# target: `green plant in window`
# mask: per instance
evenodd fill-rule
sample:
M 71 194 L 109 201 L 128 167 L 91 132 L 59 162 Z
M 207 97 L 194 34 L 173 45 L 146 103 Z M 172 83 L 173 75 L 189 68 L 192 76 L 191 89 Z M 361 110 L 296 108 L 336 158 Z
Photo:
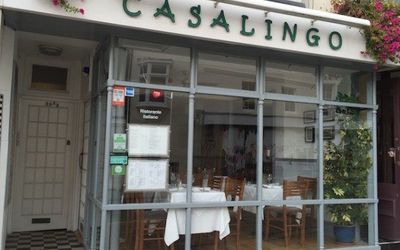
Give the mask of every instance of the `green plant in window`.
M 338 130 L 339 138 L 335 141 L 329 141 L 324 144 L 324 195 L 326 199 L 342 199 L 367 198 L 368 177 L 372 165 L 372 159 L 370 154 L 372 147 L 372 138 L 371 131 L 366 124 L 361 121 L 359 109 L 348 107 L 338 107 L 336 110 L 338 121 Z M 329 205 L 328 210 L 331 220 L 334 224 L 341 225 L 352 225 L 365 222 L 368 216 L 366 206 L 362 205 L 347 204 L 345 205 Z M 341 95 L 342 101 L 346 101 L 350 97 L 346 95 Z

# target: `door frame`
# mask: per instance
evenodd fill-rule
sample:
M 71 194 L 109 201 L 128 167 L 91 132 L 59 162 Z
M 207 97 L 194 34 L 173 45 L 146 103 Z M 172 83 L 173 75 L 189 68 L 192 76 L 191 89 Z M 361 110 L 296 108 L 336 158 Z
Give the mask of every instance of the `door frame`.
M 400 136 L 400 124 L 399 119 L 395 114 L 400 108 L 400 77 L 394 77 L 393 73 L 387 72 L 382 73 L 381 84 L 385 84 L 390 88 L 380 92 L 381 98 L 390 91 L 394 95 L 389 105 L 393 108 L 387 112 L 392 112 L 391 116 L 393 120 L 391 121 L 393 128 L 391 138 L 394 141 L 386 141 L 388 140 L 387 136 L 381 135 L 381 143 L 377 145 L 377 150 L 381 152 L 383 156 L 380 158 L 378 157 L 380 167 L 377 171 L 386 170 L 385 167 L 389 157 L 388 154 L 388 150 L 393 149 L 395 154 L 390 161 L 394 161 L 393 163 L 394 171 L 393 175 L 394 183 L 386 182 L 377 182 L 378 188 L 378 198 L 380 201 L 378 211 L 378 220 L 387 222 L 388 221 L 394 221 L 394 223 L 388 225 L 383 222 L 379 222 L 379 235 L 383 240 L 385 235 L 387 240 L 392 240 L 399 239 L 400 234 L 396 233 L 397 231 L 388 229 L 391 227 L 399 220 L 400 216 L 399 209 L 398 209 L 400 202 L 399 194 L 400 182 L 399 160 L 400 158 L 399 151 L 400 144 L 399 140 Z M 390 129 L 390 127 L 383 127 L 382 124 L 386 122 L 381 115 L 379 122 L 384 129 Z M 382 110 L 382 104 L 380 108 Z M 384 108 L 382 112 L 385 112 Z
M 39 101 L 45 101 L 54 100 L 71 104 L 73 114 L 79 114 L 76 116 L 71 116 L 75 119 L 71 123 L 71 131 L 78 131 L 77 133 L 71 132 L 71 156 L 70 163 L 72 167 L 67 180 L 68 186 L 68 190 L 71 190 L 66 198 L 68 199 L 67 224 L 67 230 L 75 231 L 78 227 L 79 213 L 79 195 L 81 174 L 79 170 L 79 155 L 82 144 L 80 138 L 83 136 L 82 131 L 82 105 L 81 101 L 67 98 L 51 98 L 32 96 L 19 96 L 17 101 L 18 105 L 17 109 L 17 122 L 16 127 L 18 132 L 15 134 L 19 134 L 19 132 L 23 127 L 21 113 L 22 101 L 26 100 Z M 10 232 L 14 232 L 15 230 L 14 220 L 15 214 L 11 213 L 15 210 L 17 198 L 15 200 L 18 179 L 15 174 L 12 177 L 11 204 L 12 208 L 9 215 L 8 222 L 8 227 Z M 16 154 L 19 153 L 15 150 L 13 158 L 14 173 L 16 172 L 17 164 Z M 13 146 L 17 149 L 16 138 L 13 138 Z

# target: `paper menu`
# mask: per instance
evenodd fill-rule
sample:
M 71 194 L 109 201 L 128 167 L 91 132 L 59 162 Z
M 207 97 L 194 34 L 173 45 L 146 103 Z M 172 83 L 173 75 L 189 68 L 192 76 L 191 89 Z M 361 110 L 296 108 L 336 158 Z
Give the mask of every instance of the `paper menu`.
M 168 159 L 158 160 L 130 159 L 129 159 L 127 168 L 126 173 L 126 191 L 149 191 L 166 190 L 168 186 Z
M 128 153 L 130 157 L 169 157 L 170 130 L 170 125 L 158 125 L 136 124 L 128 124 Z

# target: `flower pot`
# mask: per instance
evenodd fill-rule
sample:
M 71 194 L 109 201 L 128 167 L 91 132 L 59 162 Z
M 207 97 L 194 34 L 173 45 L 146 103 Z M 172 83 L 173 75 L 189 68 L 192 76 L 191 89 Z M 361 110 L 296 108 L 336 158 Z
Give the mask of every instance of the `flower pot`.
M 347 243 L 353 243 L 355 238 L 355 226 L 350 226 L 334 225 L 334 233 L 336 241 L 336 242 Z

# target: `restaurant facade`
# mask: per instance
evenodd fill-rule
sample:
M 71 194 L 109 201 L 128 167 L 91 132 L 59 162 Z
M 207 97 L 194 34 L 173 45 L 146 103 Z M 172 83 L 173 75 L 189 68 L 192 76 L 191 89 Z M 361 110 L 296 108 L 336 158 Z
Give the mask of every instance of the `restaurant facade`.
M 1 0 L 0 50 L 1 141 L 0 148 L 0 249 L 16 247 L 12 239 L 41 232 L 75 232 L 85 249 L 272 249 L 380 249 L 378 229 L 377 80 L 384 81 L 374 70 L 375 61 L 359 53 L 365 50 L 365 41 L 360 31 L 368 21 L 281 3 L 257 0 L 191 1 L 178 0 L 130 1 L 90 0 L 71 2 L 83 9 L 84 14 L 67 12 L 52 1 L 20 0 Z M 392 180 L 394 172 L 389 168 L 383 179 Z M 348 232 L 339 231 L 342 225 Z

